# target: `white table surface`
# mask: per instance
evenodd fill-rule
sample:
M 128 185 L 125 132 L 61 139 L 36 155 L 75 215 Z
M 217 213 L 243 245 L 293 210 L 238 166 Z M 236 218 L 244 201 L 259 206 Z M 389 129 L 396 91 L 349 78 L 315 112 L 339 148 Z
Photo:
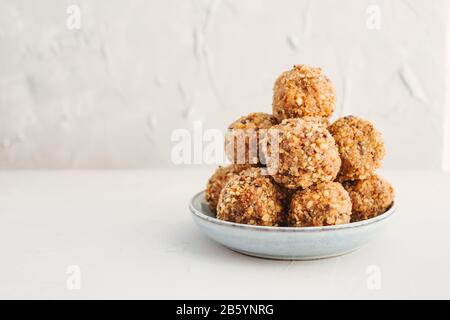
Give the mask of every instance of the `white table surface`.
M 384 176 L 395 185 L 398 209 L 386 231 L 378 240 L 351 254 L 333 259 L 305 262 L 289 262 L 265 260 L 246 256 L 233 252 L 205 238 L 196 228 L 191 219 L 187 206 L 192 195 L 203 188 L 210 171 L 200 170 L 179 170 L 149 171 L 57 171 L 52 172 L 0 171 L 0 298 L 194 298 L 276 299 L 290 298 L 450 298 L 450 175 L 428 172 L 385 172 Z M 79 289 L 69 289 L 67 285 L 67 267 L 77 265 L 81 272 Z M 368 285 L 374 269 L 379 275 L 379 288 Z

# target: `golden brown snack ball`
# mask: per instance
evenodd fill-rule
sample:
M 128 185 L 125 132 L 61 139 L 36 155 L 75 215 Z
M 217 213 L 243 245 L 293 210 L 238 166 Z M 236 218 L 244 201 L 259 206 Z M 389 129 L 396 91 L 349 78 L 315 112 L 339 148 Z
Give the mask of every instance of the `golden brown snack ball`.
M 267 137 L 267 166 L 275 181 L 288 189 L 305 188 L 317 183 L 332 181 L 335 179 L 340 167 L 341 163 L 337 147 L 333 138 L 324 125 L 316 121 L 308 121 L 301 118 L 295 119 L 286 119 L 280 124 L 271 128 Z M 273 142 L 273 136 L 278 136 L 278 139 Z
M 296 65 L 292 69 L 281 74 L 275 83 L 273 91 L 273 101 L 272 108 L 274 116 L 280 121 L 284 119 L 308 116 L 330 117 L 334 111 L 335 105 L 335 90 L 333 85 L 330 80 L 326 77 L 320 68 L 316 68 L 303 65 Z
M 351 218 L 352 210 L 352 204 L 349 195 L 340 183 L 336 182 L 325 182 L 297 192 L 293 196 L 288 217 L 289 226 L 296 227 L 309 227 L 335 225 L 349 223 Z
M 369 121 L 353 116 L 346 116 L 335 121 L 328 129 L 332 135 L 337 144 L 342 162 L 341 168 L 337 180 L 342 181 L 359 179 L 363 179 L 371 175 L 375 170 L 381 166 L 381 161 L 385 154 L 383 139 L 380 133 Z
M 373 173 L 369 178 L 361 180 L 349 181 L 343 183 L 344 188 L 348 191 L 353 205 L 351 222 L 354 222 L 369 219 L 377 216 L 385 212 L 392 204 L 394 200 L 394 190 L 391 184 L 379 175 Z
M 278 124 L 277 120 L 273 115 L 257 112 L 240 118 L 229 125 L 225 141 L 225 149 L 227 157 L 232 163 L 241 164 L 259 164 L 263 161 L 260 156 L 260 139 L 263 134 L 264 136 L 264 130 L 268 129 L 274 125 Z
M 217 207 L 217 218 L 222 220 L 245 224 L 265 226 L 279 226 L 283 220 L 283 211 L 281 197 L 277 188 L 270 177 L 266 175 L 262 175 L 260 168 L 251 168 L 234 177 L 230 178 L 222 190 Z
M 215 213 L 217 208 L 217 204 L 219 199 L 220 193 L 222 189 L 226 183 L 230 178 L 251 167 L 250 165 L 238 165 L 232 164 L 224 167 L 219 166 L 211 177 L 208 181 L 205 194 L 205 198 L 208 204 L 211 211 Z

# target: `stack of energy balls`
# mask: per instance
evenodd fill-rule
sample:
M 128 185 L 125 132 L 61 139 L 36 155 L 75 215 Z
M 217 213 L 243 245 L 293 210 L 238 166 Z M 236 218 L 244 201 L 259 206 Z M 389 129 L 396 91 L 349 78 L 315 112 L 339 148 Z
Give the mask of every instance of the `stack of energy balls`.
M 251 225 L 305 227 L 343 224 L 372 218 L 385 212 L 393 204 L 394 194 L 391 184 L 374 171 L 380 167 L 385 153 L 384 144 L 380 133 L 369 121 L 353 116 L 347 116 L 339 119 L 330 125 L 329 120 L 335 108 L 335 89 L 321 69 L 297 64 L 293 69 L 282 73 L 275 83 L 272 108 L 273 114 L 253 113 L 238 119 L 230 125 L 225 142 L 226 156 L 233 164 L 223 167 L 219 167 L 209 180 L 205 195 L 206 200 L 218 219 Z

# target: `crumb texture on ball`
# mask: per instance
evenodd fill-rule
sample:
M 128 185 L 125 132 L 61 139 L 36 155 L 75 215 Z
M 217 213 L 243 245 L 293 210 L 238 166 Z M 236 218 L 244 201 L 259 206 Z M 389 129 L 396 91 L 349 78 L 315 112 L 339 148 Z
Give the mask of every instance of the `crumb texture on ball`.
M 362 179 L 369 177 L 375 170 L 381 166 L 381 161 L 385 154 L 383 139 L 380 133 L 369 121 L 353 116 L 347 116 L 337 120 L 328 128 L 334 139 L 338 147 L 342 163 L 338 178 L 339 181 Z
M 329 120 L 328 118 L 313 116 L 306 116 L 301 118 L 302 120 L 310 122 L 313 122 L 317 124 L 325 127 L 327 129 L 330 124 Z
M 270 176 L 263 175 L 260 168 L 251 168 L 234 177 L 230 178 L 222 190 L 217 207 L 217 218 L 227 221 L 245 224 L 265 226 L 279 226 L 284 221 L 282 203 L 282 197 L 279 192 L 279 190 L 273 182 Z
M 267 138 L 277 136 L 276 141 L 268 140 L 264 142 L 267 144 L 267 166 L 275 181 L 280 184 L 289 189 L 306 188 L 316 183 L 333 181 L 338 173 L 341 163 L 337 147 L 333 138 L 324 125 L 317 121 L 310 121 L 299 118 L 295 119 L 286 119 L 280 124 L 271 128 Z
M 274 116 L 280 121 L 284 119 L 308 116 L 330 117 L 334 111 L 336 98 L 335 97 L 335 90 L 333 85 L 329 79 L 324 74 L 320 68 L 311 67 L 304 65 L 296 65 L 292 69 L 281 74 L 276 81 L 273 90 L 273 102 L 272 107 Z
M 226 183 L 230 178 L 251 167 L 250 165 L 237 165 L 233 164 L 231 165 L 218 167 L 214 173 L 208 181 L 205 193 L 205 199 L 207 202 L 211 211 L 215 213 L 216 211 L 220 193 L 222 189 Z
M 394 198 L 394 190 L 391 184 L 387 180 L 376 174 L 373 174 L 368 178 L 360 180 L 348 181 L 343 183 L 344 188 L 348 191 L 352 202 L 352 217 L 351 221 L 355 222 L 372 218 L 384 213 L 393 204 Z
M 225 152 L 227 157 L 232 163 L 241 164 L 260 164 L 265 161 L 261 158 L 262 149 L 260 146 L 260 140 L 267 130 L 278 123 L 278 120 L 272 115 L 260 112 L 256 112 L 240 118 L 229 125 L 225 140 Z
M 351 218 L 352 210 L 352 204 L 349 195 L 340 183 L 334 182 L 326 182 L 311 187 L 307 189 L 297 191 L 292 198 L 288 218 L 288 225 L 294 227 L 309 227 L 335 225 L 349 223 Z

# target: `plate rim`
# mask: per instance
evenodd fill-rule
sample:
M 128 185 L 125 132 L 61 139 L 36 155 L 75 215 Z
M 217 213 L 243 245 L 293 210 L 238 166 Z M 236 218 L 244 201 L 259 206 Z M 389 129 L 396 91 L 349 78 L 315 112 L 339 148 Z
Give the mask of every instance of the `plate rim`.
M 205 189 L 193 195 L 189 203 L 189 208 L 192 214 L 201 219 L 210 223 L 227 227 L 246 229 L 255 231 L 276 232 L 297 232 L 295 233 L 313 232 L 334 231 L 358 228 L 379 222 L 391 217 L 396 210 L 396 201 L 393 202 L 390 208 L 382 214 L 366 220 L 356 222 L 329 226 L 307 227 L 279 227 L 263 226 L 243 224 L 221 220 L 207 215 L 195 208 L 194 201 L 205 193 Z

